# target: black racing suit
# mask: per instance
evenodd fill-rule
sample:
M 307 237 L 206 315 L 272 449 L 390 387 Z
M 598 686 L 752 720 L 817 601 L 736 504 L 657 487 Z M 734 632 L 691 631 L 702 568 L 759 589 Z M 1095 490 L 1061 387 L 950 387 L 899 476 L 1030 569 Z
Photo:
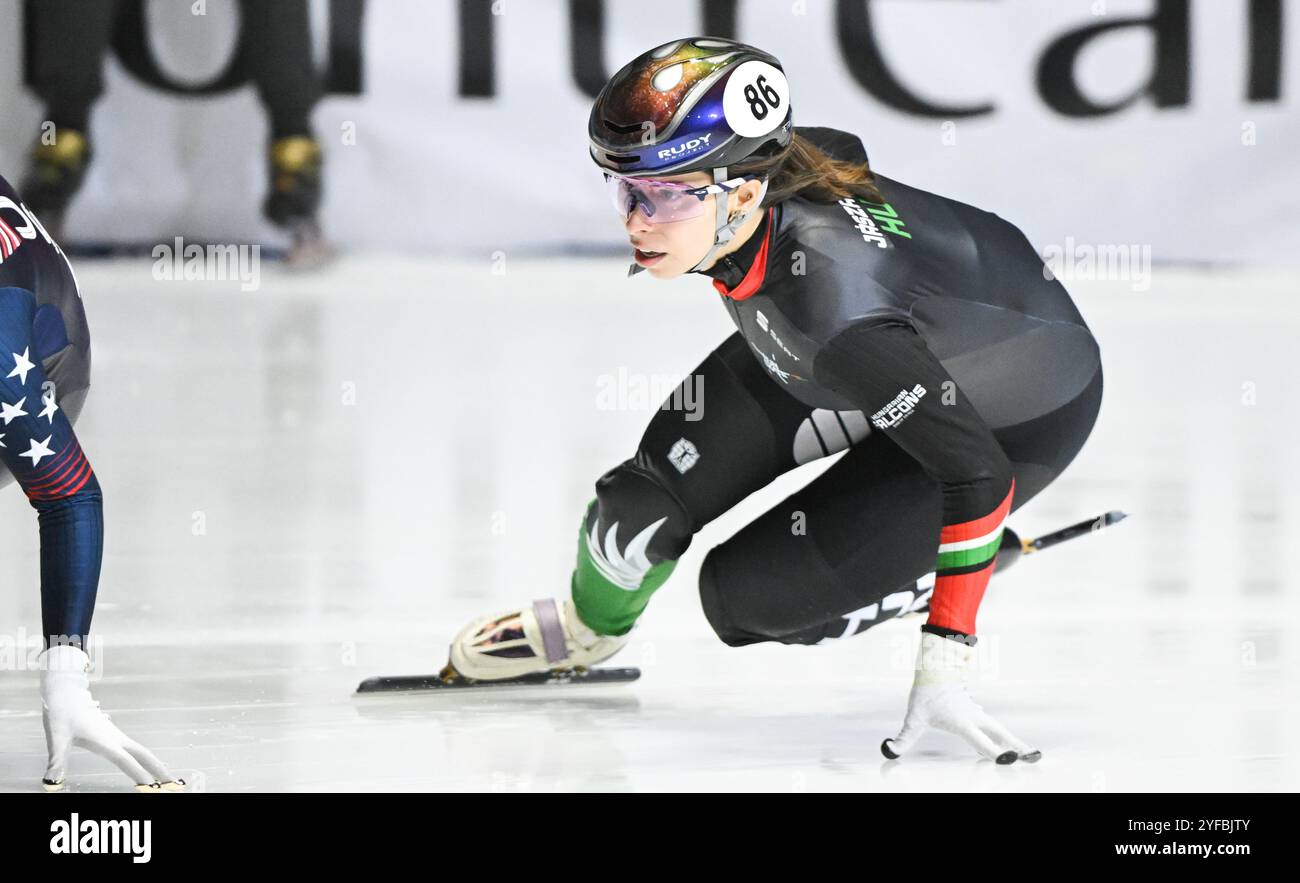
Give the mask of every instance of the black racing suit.
M 850 198 L 826 205 L 798 197 L 767 207 L 762 225 L 738 251 L 707 270 L 738 330 L 701 364 L 689 382 L 702 383 L 703 419 L 665 405 L 649 425 L 636 455 L 601 478 L 587 521 L 599 537 L 617 522 L 619 542 L 667 515 L 646 550 L 649 563 L 678 559 L 698 529 L 780 474 L 803 462 L 850 448 L 846 455 L 812 483 L 710 552 L 702 566 L 701 591 L 706 616 L 725 642 L 736 645 L 768 640 L 808 643 L 855 633 L 888 616 L 930 608 L 926 629 L 943 634 L 974 634 L 975 615 L 993 567 L 1005 517 L 1053 480 L 1082 448 L 1099 412 L 1102 384 L 1099 347 L 1064 287 L 1045 273 L 1041 259 L 1018 229 L 992 213 L 876 175 L 883 203 Z M 834 129 L 800 128 L 796 131 L 836 158 L 867 162 L 859 138 Z

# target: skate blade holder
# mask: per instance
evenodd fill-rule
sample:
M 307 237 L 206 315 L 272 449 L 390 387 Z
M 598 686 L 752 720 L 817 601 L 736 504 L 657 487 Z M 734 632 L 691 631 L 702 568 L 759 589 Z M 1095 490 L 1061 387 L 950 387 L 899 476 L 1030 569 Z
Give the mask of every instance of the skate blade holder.
M 580 686 L 585 685 L 608 685 L 630 683 L 640 678 L 641 670 L 633 667 L 615 668 L 592 668 L 581 666 L 500 679 L 478 680 L 463 677 L 447 666 L 438 674 L 405 676 L 383 676 L 368 678 L 359 684 L 354 695 L 367 695 L 391 693 L 417 693 L 444 690 L 485 690 L 490 689 Z

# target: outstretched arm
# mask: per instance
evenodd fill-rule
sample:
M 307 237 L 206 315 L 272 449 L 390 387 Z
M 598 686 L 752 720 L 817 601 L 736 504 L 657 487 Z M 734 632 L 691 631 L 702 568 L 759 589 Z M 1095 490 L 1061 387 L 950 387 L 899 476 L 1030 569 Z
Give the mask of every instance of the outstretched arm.
M 928 728 L 938 728 L 962 737 L 985 757 L 1004 764 L 1021 759 L 1033 763 L 1042 755 L 985 712 L 966 691 L 965 676 L 972 662 L 976 614 L 996 560 L 1002 529 L 1013 499 L 1014 481 L 1010 463 L 994 434 L 914 328 L 905 321 L 895 319 L 864 323 L 839 334 L 818 357 L 816 368 L 823 381 L 859 405 L 874 425 L 910 454 L 943 490 L 943 513 L 935 566 L 936 576 L 928 621 L 923 625 L 914 678 L 904 722 L 896 737 L 882 741 L 882 754 L 894 760 L 911 749 Z
M 1002 529 L 1013 500 L 1014 478 L 1009 460 L 987 424 L 914 328 L 902 320 L 889 319 L 855 325 L 832 340 L 819 356 L 815 367 L 820 380 L 859 405 L 877 430 L 885 433 L 920 464 L 926 473 L 940 485 L 943 495 L 943 521 L 937 545 L 936 580 L 925 630 L 945 635 L 974 635 L 977 612 L 995 562 Z

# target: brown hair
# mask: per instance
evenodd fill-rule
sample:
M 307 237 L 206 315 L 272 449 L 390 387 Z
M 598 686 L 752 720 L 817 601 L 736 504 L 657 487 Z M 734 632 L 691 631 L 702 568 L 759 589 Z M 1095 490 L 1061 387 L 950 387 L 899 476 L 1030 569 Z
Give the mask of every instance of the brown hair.
M 762 205 L 768 206 L 796 196 L 819 203 L 832 203 L 849 196 L 860 197 L 874 203 L 884 203 L 884 198 L 876 186 L 874 174 L 867 164 L 838 160 L 828 155 L 805 137 L 795 132 L 789 144 L 778 153 L 757 158 L 752 157 L 728 167 L 729 178 L 745 174 L 757 174 L 770 179 Z

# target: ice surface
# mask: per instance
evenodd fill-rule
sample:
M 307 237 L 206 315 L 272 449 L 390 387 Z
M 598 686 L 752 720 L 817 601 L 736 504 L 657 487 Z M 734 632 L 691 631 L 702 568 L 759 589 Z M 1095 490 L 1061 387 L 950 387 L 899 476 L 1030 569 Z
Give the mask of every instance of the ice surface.
M 932 732 L 905 761 L 885 762 L 878 743 L 897 732 L 906 703 L 919 619 L 890 622 L 836 645 L 725 647 L 701 615 L 695 579 L 704 552 L 830 464 L 809 464 L 748 499 L 701 533 L 615 663 L 643 668 L 635 685 L 530 692 L 355 698 L 351 690 L 368 675 L 436 672 L 452 634 L 471 617 L 567 590 L 580 517 L 598 475 L 631 454 L 659 398 L 636 401 L 637 385 L 684 375 L 732 329 L 707 280 L 626 279 L 624 258 L 455 261 L 374 256 L 349 257 L 322 275 L 293 275 L 266 264 L 255 292 L 231 282 L 156 282 L 147 259 L 77 263 L 94 340 L 95 381 L 77 431 L 105 490 L 107 538 L 98 612 L 96 697 L 125 730 L 204 790 L 1068 790 L 1072 791 L 1300 789 L 1300 649 L 1284 635 L 1300 605 L 1287 560 L 1299 531 L 1295 359 L 1300 313 L 1288 272 L 1155 269 L 1149 291 L 1121 282 L 1066 281 L 1102 345 L 1106 385 L 1099 426 L 1069 471 L 1009 522 L 1029 536 L 1116 508 L 1133 516 L 1119 525 L 1026 560 L 991 584 L 981 614 L 979 702 L 1045 753 L 1037 766 L 982 763 L 957 737 Z M 12 484 L 0 496 L 7 587 L 0 593 L 0 661 L 14 669 L 14 642 L 40 631 L 36 516 Z M 0 673 L 0 790 L 37 791 L 45 757 L 36 674 Z M 72 790 L 125 790 L 127 780 L 105 761 L 78 750 L 69 769 Z M 630 396 L 608 410 L 597 396 L 610 389 Z

